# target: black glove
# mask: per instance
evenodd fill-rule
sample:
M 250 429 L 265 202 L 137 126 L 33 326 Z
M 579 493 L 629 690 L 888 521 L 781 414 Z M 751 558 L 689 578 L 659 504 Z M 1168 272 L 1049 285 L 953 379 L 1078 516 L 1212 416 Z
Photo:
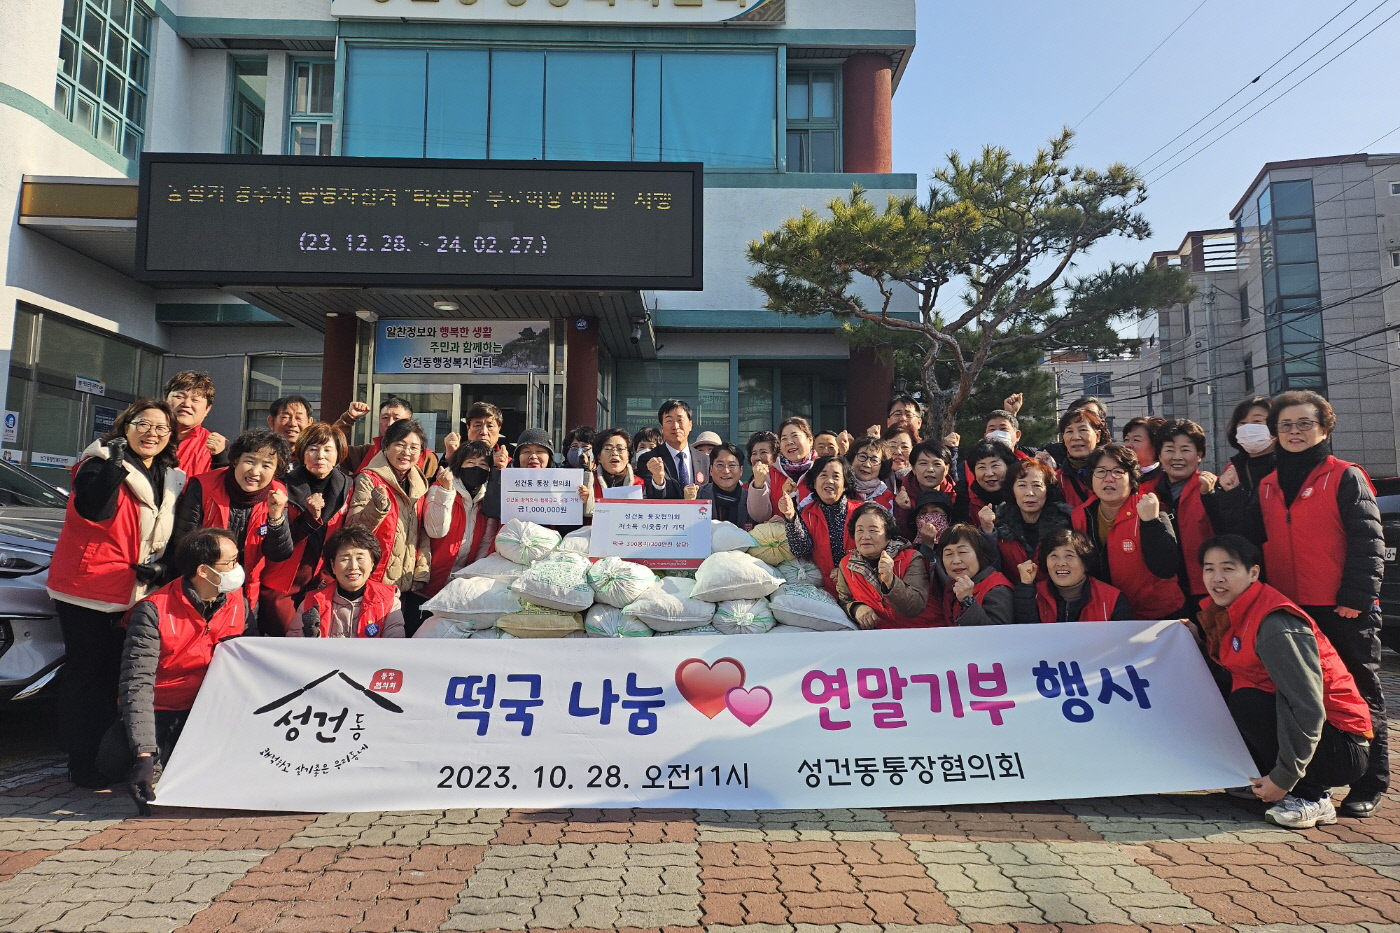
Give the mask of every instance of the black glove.
M 162 578 L 166 572 L 166 568 L 164 564 L 158 561 L 153 561 L 146 563 L 129 565 L 135 571 L 138 582 L 142 584 L 149 584 Z
M 321 618 L 320 611 L 318 607 L 313 606 L 302 614 L 302 622 L 303 636 L 311 638 L 320 637 L 321 633 Z
M 137 756 L 128 779 L 127 790 L 136 805 L 139 815 L 146 816 L 153 815 L 148 803 L 155 798 L 154 787 L 156 761 L 153 755 Z
M 105 445 L 111 459 L 120 460 L 124 451 L 127 446 L 127 440 L 123 437 L 119 436 L 113 438 Z

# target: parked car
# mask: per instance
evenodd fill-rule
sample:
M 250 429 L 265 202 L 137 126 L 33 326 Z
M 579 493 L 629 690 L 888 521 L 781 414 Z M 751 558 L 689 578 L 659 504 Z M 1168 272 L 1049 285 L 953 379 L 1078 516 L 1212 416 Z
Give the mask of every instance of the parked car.
M 1400 652 L 1400 563 L 1396 561 L 1397 550 L 1400 546 L 1400 476 L 1373 480 L 1376 490 L 1376 496 L 1381 514 L 1385 548 L 1385 564 L 1380 598 L 1383 624 L 1382 639 L 1385 646 Z
M 0 703 L 33 697 L 54 680 L 63 663 L 64 643 L 52 600 L 46 592 L 47 572 L 65 513 L 66 494 L 10 463 L 0 459 Z

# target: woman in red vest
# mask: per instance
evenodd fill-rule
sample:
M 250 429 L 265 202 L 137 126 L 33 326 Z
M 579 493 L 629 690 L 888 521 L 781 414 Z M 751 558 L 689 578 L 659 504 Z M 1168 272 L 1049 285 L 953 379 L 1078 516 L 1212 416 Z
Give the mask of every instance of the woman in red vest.
M 814 493 L 800 504 L 794 501 L 794 496 L 800 495 L 799 484 L 789 479 L 779 503 L 778 511 L 786 522 L 786 536 L 794 557 L 811 559 L 822 572 L 825 589 L 834 597 L 837 593 L 836 570 L 840 561 L 853 546 L 849 531 L 849 516 L 860 503 L 851 496 L 850 488 L 852 473 L 847 462 L 838 457 L 817 458 L 807 476 Z
M 231 466 L 216 469 L 191 479 L 176 504 L 174 540 L 177 544 L 200 527 L 227 528 L 239 544 L 240 562 L 246 574 L 244 589 L 256 616 L 259 607 L 263 574 L 270 561 L 286 561 L 293 555 L 294 545 L 287 509 L 288 499 L 285 485 L 275 477 L 285 474 L 291 447 L 282 436 L 270 431 L 249 431 L 239 436 L 230 447 Z M 280 633 L 274 620 L 267 620 L 264 634 Z
M 1076 509 L 1072 518 L 1073 527 L 1086 535 L 1095 547 L 1099 557 L 1097 575 L 1123 592 L 1137 619 L 1150 620 L 1174 618 L 1184 604 L 1177 576 L 1181 558 L 1170 519 L 1161 512 L 1157 495 L 1140 490 L 1137 457 L 1126 445 L 1112 443 L 1097 451 L 1089 461 L 1094 499 Z
M 339 466 L 345 455 L 347 440 L 339 428 L 325 422 L 314 422 L 299 435 L 293 449 L 293 466 L 284 479 L 288 494 L 291 528 L 294 545 L 291 557 L 283 561 L 269 562 L 263 570 L 258 615 L 264 632 L 271 635 L 283 635 L 301 627 L 297 606 L 306 592 L 322 584 L 323 550 L 326 538 L 342 525 L 347 510 L 351 479 Z
M 1098 448 L 1110 439 L 1104 419 L 1095 407 L 1088 405 L 1079 408 L 1071 407 L 1060 419 L 1058 426 L 1060 445 L 1051 445 L 1047 449 L 1057 456 L 1061 489 L 1065 500 L 1072 508 L 1077 508 L 1093 497 L 1090 461 Z
M 1278 590 L 1260 581 L 1260 550 L 1241 536 L 1227 535 L 1209 539 L 1198 552 L 1210 597 L 1202 602 L 1201 625 L 1210 655 L 1231 676 L 1227 704 L 1261 775 L 1250 779 L 1254 795 L 1271 806 L 1265 819 L 1287 828 L 1304 829 L 1337 822 L 1337 813 L 1330 796 L 1330 787 L 1352 785 L 1367 771 L 1373 724 L 1371 713 L 1336 650 L 1305 611 Z
M 208 430 L 203 424 L 211 409 L 215 394 L 215 384 L 206 372 L 181 371 L 166 382 L 163 395 L 174 416 L 176 428 L 176 453 L 180 468 L 191 478 L 215 468 L 228 465 L 227 440 L 223 435 Z
M 429 582 L 419 591 L 424 598 L 431 598 L 445 586 L 454 572 L 488 555 L 493 551 L 499 521 L 484 514 L 480 506 L 488 488 L 492 450 L 486 441 L 467 441 L 454 452 L 428 492 L 423 522 L 428 536 L 432 539 Z
M 1386 723 L 1385 701 L 1379 680 L 1381 619 L 1378 600 L 1383 569 L 1384 542 L 1379 512 L 1369 478 L 1359 466 L 1333 456 L 1329 440 L 1337 419 L 1331 405 L 1316 392 L 1292 391 L 1276 396 L 1267 422 L 1278 440 L 1277 469 L 1259 482 L 1258 500 L 1263 529 L 1265 573 L 1270 584 L 1303 608 L 1333 645 L 1369 705 L 1374 722 Z M 1362 818 L 1374 811 L 1389 782 L 1387 730 L 1378 728 L 1367 773 L 1354 785 L 1339 809 L 1341 815 Z
M 852 465 L 853 491 L 861 503 L 874 502 L 893 514 L 895 495 L 880 477 L 889 462 L 882 440 L 866 436 L 855 441 L 847 458 Z
M 632 467 L 630 434 L 622 428 L 611 428 L 595 433 L 592 444 L 596 468 L 593 473 L 593 500 L 585 503 L 585 514 L 591 524 L 592 502 L 599 498 L 616 497 L 619 493 L 610 491 L 619 487 L 644 486 L 644 479 L 636 474 Z
M 1236 451 L 1220 474 L 1216 492 L 1205 501 L 1213 526 L 1220 532 L 1262 536 L 1262 529 L 1257 521 L 1258 507 L 1257 493 L 1260 482 L 1277 468 L 1277 443 L 1267 423 L 1273 400 L 1267 396 L 1256 395 L 1245 398 L 1235 406 L 1225 430 L 1226 440 Z M 1262 548 L 1262 537 L 1249 537 L 1255 544 Z
M 1193 618 L 1206 591 L 1202 578 L 1198 554 L 1202 543 L 1216 534 L 1205 502 L 1213 493 L 1217 477 L 1200 469 L 1206 450 L 1205 432 L 1197 423 L 1186 419 L 1169 419 L 1161 424 L 1154 436 L 1154 447 L 1160 467 L 1153 479 L 1143 483 L 1143 488 L 1157 494 L 1163 510 L 1172 521 L 1181 554 L 1178 581 L 1187 598 L 1181 616 Z
M 180 577 L 136 604 L 128 618 L 121 670 L 120 689 L 127 752 L 103 763 L 111 771 L 131 770 L 128 788 L 140 811 L 147 816 L 157 773 L 178 741 L 218 643 L 254 631 L 251 611 L 242 591 L 237 541 L 223 528 L 203 528 L 183 539 L 174 559 Z
M 940 540 L 938 546 L 941 576 L 945 583 L 943 595 L 943 617 L 947 624 L 963 626 L 970 625 L 1009 624 L 1014 621 L 1012 583 L 994 567 L 995 555 L 991 541 L 974 526 L 965 522 L 951 526 Z
M 948 624 L 941 618 L 939 601 L 930 599 L 930 579 L 925 561 L 917 549 L 898 537 L 893 518 L 881 505 L 868 501 L 854 510 L 849 521 L 854 548 L 842 558 L 836 581 L 838 601 L 851 619 L 863 629 L 928 627 Z
M 1053 533 L 1070 527 L 1072 511 L 1061 499 L 1057 472 L 1047 464 L 1037 459 L 1019 460 L 1012 466 L 1002 482 L 1007 498 L 996 510 L 989 523 L 985 514 L 978 517 L 983 532 L 994 536 L 1000 557 L 1000 565 L 1008 576 L 1023 563 L 1034 560 L 1040 549 L 1040 542 Z
M 136 401 L 119 414 L 109 433 L 86 449 L 74 471 L 64 522 L 48 571 L 47 590 L 54 601 L 65 644 L 65 669 L 58 694 L 58 712 L 71 782 L 83 787 L 107 786 L 95 763 L 102 736 L 117 716 L 117 688 L 122 642 L 121 617 L 166 571 L 161 563 L 172 535 L 174 506 L 187 478 L 177 467 L 172 431 L 174 417 L 167 403 L 147 398 Z
M 1019 581 L 1014 590 L 1015 622 L 1022 623 L 1128 620 L 1132 618 L 1132 612 L 1125 597 L 1118 589 L 1092 576 L 1089 569 L 1095 560 L 1094 547 L 1084 534 L 1069 528 L 1061 528 L 1041 539 L 1038 563 L 1029 559 L 1017 565 Z
M 412 591 L 430 581 L 430 540 L 422 520 L 427 502 L 428 483 L 417 464 L 426 445 L 426 435 L 418 421 L 407 419 L 390 423 L 383 436 L 384 448 L 376 453 L 355 477 L 346 523 L 370 529 L 381 545 L 381 556 L 376 566 L 377 579 L 396 587 L 402 595 L 409 636 L 416 631 L 421 621 L 420 607 L 424 599 Z
M 301 625 L 287 634 L 306 637 L 399 638 L 406 636 L 399 589 L 376 578 L 375 569 L 382 555 L 380 542 L 370 531 L 357 525 L 343 528 L 331 535 L 325 547 L 327 570 L 334 578 L 307 594 L 300 606 Z

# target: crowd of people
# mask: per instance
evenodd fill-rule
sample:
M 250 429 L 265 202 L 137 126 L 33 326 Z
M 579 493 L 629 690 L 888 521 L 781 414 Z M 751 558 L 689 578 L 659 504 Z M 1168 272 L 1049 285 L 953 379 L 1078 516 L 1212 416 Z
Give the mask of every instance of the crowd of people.
M 203 427 L 216 393 L 207 374 L 182 371 L 166 383 L 164 398 L 135 401 L 81 456 L 49 577 L 68 652 L 59 701 L 73 782 L 101 787 L 126 777 L 139 806 L 152 797 L 153 782 L 182 728 L 218 641 L 241 635 L 296 637 L 398 637 L 414 635 L 424 619 L 422 607 L 458 570 L 491 553 L 501 522 L 501 470 L 567 466 L 584 470 L 577 491 L 587 523 L 595 501 L 617 487 L 640 486 L 645 498 L 710 500 L 715 518 L 745 528 L 779 523 L 793 554 L 818 566 L 827 589 L 859 629 L 1179 619 L 1192 627 L 1260 772 L 1243 791 L 1271 805 L 1266 818 L 1291 828 L 1371 815 L 1388 785 L 1385 707 L 1380 685 L 1379 594 L 1384 550 L 1379 513 L 1365 470 L 1331 455 L 1334 409 L 1317 393 L 1294 391 L 1240 401 L 1226 431 L 1234 452 L 1218 475 L 1206 470 L 1206 434 L 1191 420 L 1137 417 L 1113 438 L 1103 404 L 1091 396 L 1076 400 L 1059 419 L 1056 441 L 1038 449 L 1021 443 L 1018 394 L 986 417 L 984 435 L 964 447 L 956 434 L 927 438 L 919 400 L 903 393 L 890 400 L 887 421 L 860 432 L 818 431 L 801 416 L 750 436 L 742 448 L 707 430 L 692 439 L 693 412 L 683 399 L 663 402 L 654 428 L 573 428 L 557 452 L 547 432 L 530 427 L 511 446 L 500 436 L 502 412 L 479 401 L 437 451 L 403 399 L 384 401 L 373 441 L 352 448 L 346 437 L 371 408 L 357 401 L 334 422 L 314 420 L 310 402 L 292 395 L 271 404 L 266 427 L 229 440 Z M 1334 785 L 1351 788 L 1339 806 L 1329 796 Z

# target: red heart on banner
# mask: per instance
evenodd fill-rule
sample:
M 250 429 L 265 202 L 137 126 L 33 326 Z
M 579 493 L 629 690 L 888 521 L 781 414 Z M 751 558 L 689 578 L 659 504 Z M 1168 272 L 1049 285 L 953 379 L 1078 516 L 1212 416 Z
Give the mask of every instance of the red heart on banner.
M 708 718 L 712 719 L 726 708 L 726 695 L 729 690 L 743 686 L 746 675 L 744 667 L 735 659 L 726 657 L 709 664 L 698 658 L 687 659 L 678 666 L 675 673 L 675 682 L 682 696 L 696 709 Z

